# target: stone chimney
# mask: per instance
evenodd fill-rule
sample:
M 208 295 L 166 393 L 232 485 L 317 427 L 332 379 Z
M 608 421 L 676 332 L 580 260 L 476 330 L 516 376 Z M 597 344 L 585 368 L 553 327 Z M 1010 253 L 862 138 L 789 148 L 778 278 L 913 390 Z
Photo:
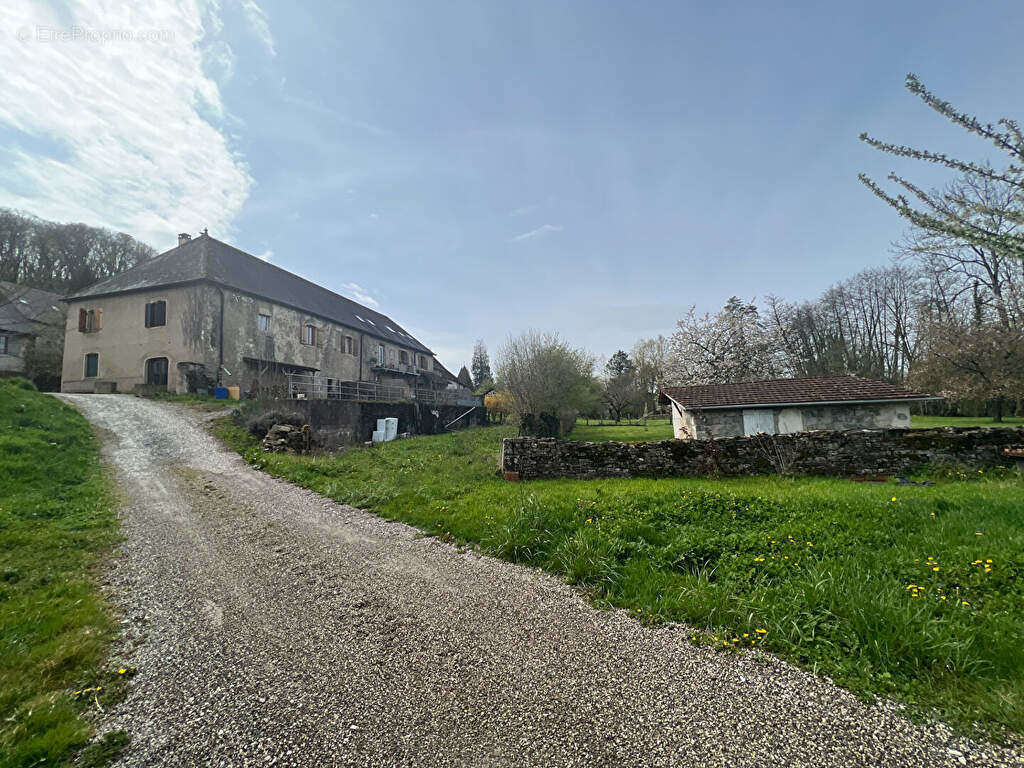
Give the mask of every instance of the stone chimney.
M 178 246 L 184 245 L 187 242 L 191 240 L 191 235 L 188 233 L 180 233 L 178 236 Z

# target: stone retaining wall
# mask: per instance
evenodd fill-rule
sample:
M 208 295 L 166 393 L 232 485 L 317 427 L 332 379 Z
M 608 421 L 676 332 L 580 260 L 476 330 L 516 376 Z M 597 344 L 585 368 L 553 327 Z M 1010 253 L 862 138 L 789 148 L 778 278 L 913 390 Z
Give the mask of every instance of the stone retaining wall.
M 818 475 L 865 476 L 903 474 L 933 462 L 957 463 L 972 466 L 1009 465 L 1002 451 L 1007 446 L 1024 444 L 1024 428 L 944 428 L 930 429 L 888 429 L 804 432 L 782 435 L 725 438 L 714 440 L 672 440 L 636 443 L 563 441 L 549 438 L 504 438 L 501 467 L 509 479 L 625 477 L 650 476 L 750 475 L 780 473 Z
M 308 400 L 265 398 L 245 403 L 247 416 L 274 409 L 301 413 L 306 423 L 310 424 L 315 442 L 329 450 L 370 440 L 378 419 L 390 417 L 399 418 L 399 432 L 409 432 L 415 434 L 438 434 L 445 431 L 445 425 L 469 411 L 471 407 L 448 405 L 426 405 L 414 402 L 398 403 L 367 402 L 347 400 L 312 399 Z M 478 406 L 456 423 L 452 429 L 458 429 L 486 424 L 486 410 Z

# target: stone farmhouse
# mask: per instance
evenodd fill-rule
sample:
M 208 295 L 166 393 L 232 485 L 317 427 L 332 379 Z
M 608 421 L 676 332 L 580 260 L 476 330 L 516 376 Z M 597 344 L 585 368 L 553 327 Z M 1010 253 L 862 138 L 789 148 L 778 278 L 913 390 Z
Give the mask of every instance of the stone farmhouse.
M 22 375 L 25 371 L 25 350 L 33 339 L 54 337 L 59 358 L 59 344 L 65 319 L 60 296 L 57 294 L 0 280 L 0 376 L 11 376 Z
M 205 234 L 196 237 L 180 234 L 178 246 L 121 274 L 69 295 L 61 389 L 66 392 L 131 391 L 141 387 L 183 393 L 212 386 L 238 386 L 242 394 L 265 390 L 284 396 L 329 397 L 357 391 L 367 398 L 384 389 L 395 399 L 447 389 L 454 377 L 437 362 L 432 351 L 388 317 Z
M 661 388 L 658 402 L 671 407 L 674 436 L 678 439 L 705 439 L 760 434 L 780 434 L 819 430 L 840 430 L 860 428 L 910 428 L 910 403 L 940 399 L 886 383 L 852 376 L 782 379 L 749 382 Z

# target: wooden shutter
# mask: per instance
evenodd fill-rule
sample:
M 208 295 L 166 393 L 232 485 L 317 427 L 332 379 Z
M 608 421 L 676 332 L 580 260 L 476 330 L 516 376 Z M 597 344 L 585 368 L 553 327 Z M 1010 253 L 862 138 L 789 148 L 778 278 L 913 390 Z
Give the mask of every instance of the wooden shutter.
M 87 328 L 87 311 L 83 308 L 78 311 L 79 313 L 78 330 L 81 332 L 85 332 Z
M 95 309 L 94 324 L 93 330 L 101 330 L 102 326 L 102 309 Z
M 152 316 L 153 304 L 148 302 L 145 306 L 145 327 L 148 328 L 152 327 Z
M 158 317 L 156 318 L 157 322 L 157 325 L 163 326 L 166 325 L 166 302 L 162 300 L 157 302 L 156 313 Z

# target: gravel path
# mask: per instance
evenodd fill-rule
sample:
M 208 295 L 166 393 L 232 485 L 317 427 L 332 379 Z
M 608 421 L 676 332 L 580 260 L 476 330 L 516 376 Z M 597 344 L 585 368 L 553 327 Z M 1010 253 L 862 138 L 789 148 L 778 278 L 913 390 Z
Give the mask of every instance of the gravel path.
M 473 554 L 256 472 L 204 432 L 201 413 L 127 396 L 64 396 L 105 434 L 105 451 L 124 490 L 123 531 L 126 537 L 110 576 L 112 599 L 124 610 L 126 661 L 139 667 L 128 698 L 101 723 L 104 730 L 124 728 L 133 738 L 122 765 L 225 766 L 893 766 L 1024 765 L 1020 753 L 965 741 L 941 725 L 915 726 L 886 708 L 869 707 L 833 685 L 763 655 L 723 654 L 688 644 L 685 627 L 644 628 L 624 611 L 597 612 L 573 589 L 542 573 Z

